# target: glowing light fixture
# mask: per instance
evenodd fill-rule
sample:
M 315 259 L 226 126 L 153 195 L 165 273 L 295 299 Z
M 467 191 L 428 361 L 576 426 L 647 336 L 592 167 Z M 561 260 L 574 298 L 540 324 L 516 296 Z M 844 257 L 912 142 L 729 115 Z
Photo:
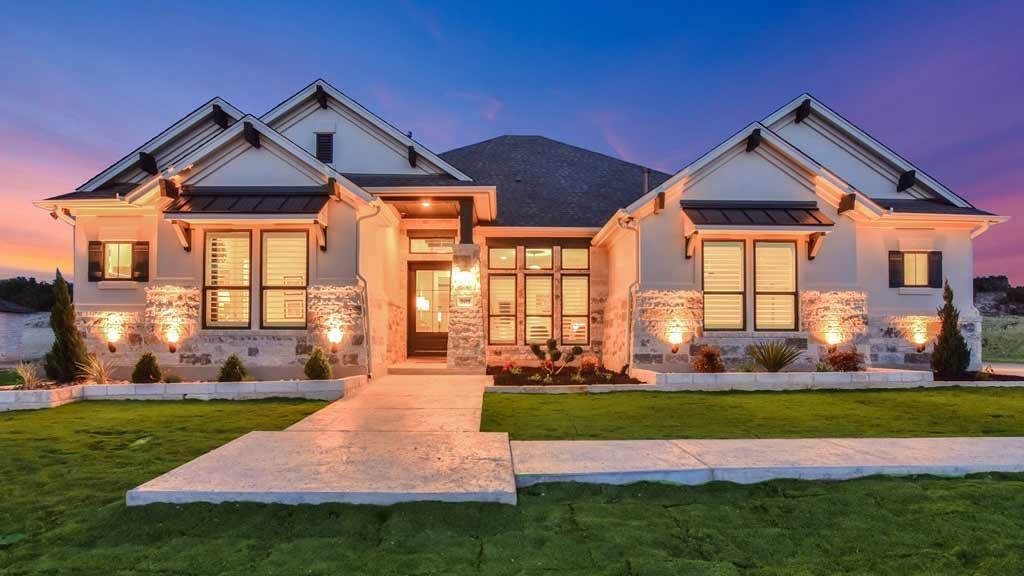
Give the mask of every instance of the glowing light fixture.
M 668 335 L 668 341 L 671 346 L 671 350 L 673 354 L 677 354 L 684 339 L 684 334 L 682 328 L 670 331 Z
M 341 342 L 343 338 L 343 331 L 338 327 L 330 327 L 327 332 L 327 338 L 331 346 L 330 348 L 332 353 L 336 353 L 338 351 L 338 347 Z
M 179 343 L 181 336 L 180 332 L 176 327 L 172 327 L 167 330 L 165 337 L 167 342 L 169 351 L 171 353 L 175 353 L 177 349 L 177 344 Z
M 427 200 L 424 200 L 420 202 L 421 206 L 425 208 L 429 208 L 431 206 L 431 202 Z

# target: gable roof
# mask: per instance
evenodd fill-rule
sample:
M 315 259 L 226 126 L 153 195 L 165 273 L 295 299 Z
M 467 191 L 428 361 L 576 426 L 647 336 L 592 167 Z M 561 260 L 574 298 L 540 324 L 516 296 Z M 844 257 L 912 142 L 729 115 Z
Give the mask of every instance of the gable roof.
M 497 186 L 498 216 L 494 224 L 504 226 L 580 227 L 601 227 L 619 209 L 642 195 L 642 174 L 646 167 L 541 136 L 505 135 L 445 152 L 440 156 L 469 175 L 479 184 Z M 670 175 L 650 169 L 649 185 L 652 189 L 668 179 Z
M 802 105 L 808 107 L 809 112 L 817 115 L 839 130 L 858 144 L 862 146 L 889 164 L 899 172 L 915 171 L 917 182 L 954 206 L 966 208 L 975 208 L 972 204 L 964 199 L 867 133 L 808 93 L 804 93 L 772 113 L 760 122 L 765 125 L 774 127 L 791 114 L 795 114 Z
M 470 178 L 426 147 L 367 109 L 358 102 L 346 95 L 323 79 L 317 79 L 301 90 L 264 114 L 260 118 L 266 125 L 273 125 L 278 120 L 309 100 L 316 97 L 318 87 L 323 90 L 326 95 L 353 112 L 380 130 L 405 146 L 412 146 L 418 154 L 437 166 L 457 180 L 470 180 Z

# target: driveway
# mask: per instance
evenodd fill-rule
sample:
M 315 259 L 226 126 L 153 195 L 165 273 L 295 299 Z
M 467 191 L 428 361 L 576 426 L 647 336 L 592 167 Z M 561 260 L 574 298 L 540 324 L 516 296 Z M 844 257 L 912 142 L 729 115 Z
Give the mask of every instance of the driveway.
M 443 375 L 389 375 L 367 386 L 351 397 L 335 402 L 290 427 L 289 431 L 377 431 L 400 432 L 478 432 L 484 388 L 489 379 L 485 376 Z
M 989 362 L 985 362 L 986 367 L 990 366 L 998 374 L 1020 376 L 1024 377 L 1024 364 L 1020 363 L 1011 363 Z

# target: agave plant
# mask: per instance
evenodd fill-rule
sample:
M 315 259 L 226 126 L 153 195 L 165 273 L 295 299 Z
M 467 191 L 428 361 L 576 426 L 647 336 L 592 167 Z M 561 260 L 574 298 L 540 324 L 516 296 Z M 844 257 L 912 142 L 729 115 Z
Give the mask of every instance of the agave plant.
M 94 354 L 88 356 L 87 361 L 77 364 L 78 369 L 81 376 L 92 381 L 96 384 L 106 384 L 111 380 L 112 374 L 112 367 L 101 358 Z
M 21 387 L 25 390 L 30 390 L 38 388 L 42 385 L 43 381 L 36 366 L 30 363 L 22 362 L 15 367 L 15 371 L 22 383 Z
M 747 352 L 755 362 L 769 372 L 779 372 L 791 364 L 798 359 L 801 353 L 799 349 L 792 345 L 782 341 L 762 341 L 748 347 Z

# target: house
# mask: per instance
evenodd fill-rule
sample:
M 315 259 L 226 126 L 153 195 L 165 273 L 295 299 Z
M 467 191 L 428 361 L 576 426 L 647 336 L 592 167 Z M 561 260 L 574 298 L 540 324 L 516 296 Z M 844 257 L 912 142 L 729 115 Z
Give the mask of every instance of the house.
M 256 376 L 295 376 L 315 345 L 328 349 L 337 373 L 381 373 L 411 357 L 435 357 L 454 369 L 479 371 L 489 364 L 532 359 L 528 345 L 554 338 L 562 347 L 580 346 L 614 369 L 625 366 L 688 371 L 690 357 L 701 345 L 716 344 L 733 367 L 743 363 L 746 344 L 782 338 L 803 350 L 801 362 L 810 367 L 829 348 L 857 346 L 873 365 L 926 365 L 944 280 L 954 289 L 975 366 L 980 364 L 981 322 L 972 302 L 972 240 L 1005 219 L 978 209 L 812 97 L 804 94 L 761 120 L 751 124 L 673 175 L 538 136 L 501 136 L 438 155 L 322 80 L 317 80 L 259 117 L 244 113 L 218 97 L 206 103 L 73 191 L 34 203 L 74 228 L 75 302 L 87 343 L 118 365 L 130 366 L 142 351 L 155 351 L 163 365 L 182 375 L 209 376 L 228 355 L 237 353 Z

